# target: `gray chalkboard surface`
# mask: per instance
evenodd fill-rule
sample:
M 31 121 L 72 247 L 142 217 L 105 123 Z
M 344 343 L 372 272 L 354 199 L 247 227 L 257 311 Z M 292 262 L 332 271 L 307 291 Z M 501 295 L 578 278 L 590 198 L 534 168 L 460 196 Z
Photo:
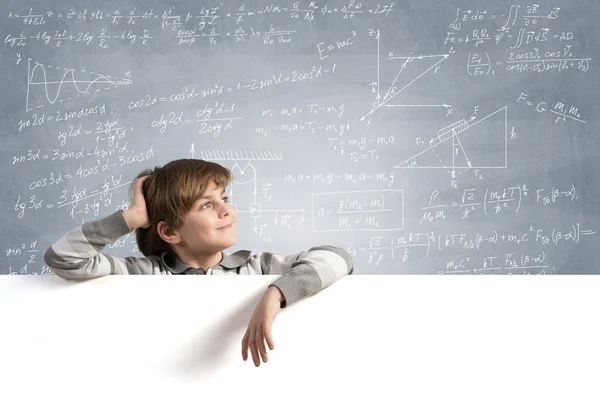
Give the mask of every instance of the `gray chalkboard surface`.
M 228 189 L 238 214 L 238 249 L 290 253 L 322 243 L 343 246 L 355 257 L 357 274 L 595 274 L 600 272 L 598 257 L 600 246 L 600 152 L 599 109 L 600 3 L 596 1 L 559 1 L 537 5 L 518 1 L 287 1 L 265 2 L 125 1 L 100 3 L 80 0 L 57 2 L 7 1 L 0 14 L 2 91 L 0 102 L 2 228 L 0 266 L 1 274 L 49 274 L 42 252 L 69 229 L 129 206 L 131 182 L 138 172 L 178 158 L 199 158 L 219 162 L 233 171 L 234 181 Z M 112 255 L 139 255 L 133 234 L 104 249 Z

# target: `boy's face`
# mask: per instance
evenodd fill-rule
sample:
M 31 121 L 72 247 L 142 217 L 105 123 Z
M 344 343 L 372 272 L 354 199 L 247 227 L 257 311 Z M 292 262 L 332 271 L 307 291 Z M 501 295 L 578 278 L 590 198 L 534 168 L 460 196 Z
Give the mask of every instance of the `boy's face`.
M 182 226 L 178 231 L 181 237 L 181 242 L 178 244 L 187 252 L 189 256 L 212 255 L 232 246 L 236 243 L 236 215 L 235 211 L 229 204 L 224 189 L 212 184 L 202 198 L 198 199 L 186 216 Z

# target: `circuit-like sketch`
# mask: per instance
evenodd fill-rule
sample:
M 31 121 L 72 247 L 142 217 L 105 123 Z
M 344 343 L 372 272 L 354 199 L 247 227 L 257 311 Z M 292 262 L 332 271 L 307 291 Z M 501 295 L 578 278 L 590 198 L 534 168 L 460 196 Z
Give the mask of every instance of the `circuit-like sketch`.
M 289 226 L 291 214 L 297 215 L 300 219 L 300 223 L 304 222 L 306 209 L 280 209 L 272 207 L 264 207 L 263 203 L 271 203 L 272 199 L 271 192 L 271 183 L 262 183 L 259 188 L 257 172 L 253 162 L 272 161 L 279 161 L 283 160 L 281 153 L 268 151 L 234 150 L 201 150 L 199 156 L 202 160 L 213 161 L 222 164 L 229 162 L 233 162 L 231 169 L 233 180 L 229 193 L 230 203 L 238 214 L 244 215 L 249 214 L 253 221 L 253 231 L 263 239 L 264 233 L 261 227 L 266 228 L 266 224 L 259 225 L 259 220 L 266 213 L 274 213 L 274 221 L 276 225 Z M 192 159 L 194 156 L 194 145 L 192 145 Z

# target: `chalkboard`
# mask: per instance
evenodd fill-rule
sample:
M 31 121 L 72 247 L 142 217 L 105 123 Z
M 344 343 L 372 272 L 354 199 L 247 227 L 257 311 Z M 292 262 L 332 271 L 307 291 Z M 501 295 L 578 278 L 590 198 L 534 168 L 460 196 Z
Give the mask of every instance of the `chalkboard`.
M 3 94 L 0 103 L 2 154 L 1 182 L 2 226 L 0 272 L 4 274 L 51 274 L 43 259 L 43 251 L 71 228 L 129 207 L 132 180 L 140 172 L 179 158 L 198 158 L 221 163 L 233 172 L 234 181 L 227 190 L 238 213 L 238 243 L 228 251 L 243 249 L 291 253 L 319 244 L 339 245 L 353 254 L 357 274 L 598 274 L 600 182 L 599 80 L 600 32 L 600 2 L 562 1 L 541 4 L 513 1 L 286 1 L 274 2 L 112 1 L 100 3 L 80 0 L 56 2 L 6 1 L 0 20 L 3 41 L 0 60 Z M 141 255 L 131 234 L 104 249 L 106 253 L 122 256 Z

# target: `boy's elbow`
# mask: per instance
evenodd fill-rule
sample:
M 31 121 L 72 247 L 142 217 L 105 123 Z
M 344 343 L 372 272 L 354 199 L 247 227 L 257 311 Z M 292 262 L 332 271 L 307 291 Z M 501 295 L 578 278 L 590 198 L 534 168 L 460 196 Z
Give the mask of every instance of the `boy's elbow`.
M 348 275 L 353 274 L 354 270 L 354 263 L 352 257 L 348 251 L 340 247 L 336 247 L 336 252 L 343 258 L 346 263 L 348 270 Z
M 89 262 L 89 260 L 82 260 L 77 263 L 70 263 L 66 261 L 55 252 L 51 245 L 45 252 L 43 258 L 46 266 L 56 275 L 67 280 L 77 280 L 88 277 L 89 275 L 86 270 L 86 266 Z
M 43 258 L 45 264 L 51 271 L 60 276 L 58 271 L 62 270 L 62 269 L 57 261 L 57 256 L 53 249 L 52 250 L 52 246 L 49 246 L 44 253 Z
M 340 247 L 336 246 L 331 246 L 335 248 L 335 252 L 343 258 L 345 262 L 348 269 L 348 273 L 346 274 L 350 275 L 353 274 L 354 270 L 354 263 L 351 254 L 346 250 Z
M 69 268 L 67 263 L 54 251 L 51 245 L 45 250 L 43 258 L 45 263 L 52 271 L 58 275 L 63 271 Z
M 312 250 L 327 250 L 332 252 L 336 254 L 341 257 L 344 261 L 346 265 L 347 269 L 347 275 L 353 274 L 354 270 L 354 263 L 352 257 L 348 251 L 338 246 L 330 245 L 324 245 L 322 246 L 318 246 L 311 249 Z

